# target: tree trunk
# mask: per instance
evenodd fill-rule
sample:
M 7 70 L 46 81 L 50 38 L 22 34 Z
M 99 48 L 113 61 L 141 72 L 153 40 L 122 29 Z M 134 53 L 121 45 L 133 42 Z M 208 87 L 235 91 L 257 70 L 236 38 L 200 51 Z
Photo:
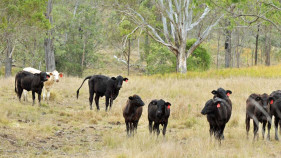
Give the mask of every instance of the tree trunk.
M 265 32 L 266 30 L 265 35 L 265 44 L 264 48 L 265 47 L 264 49 L 266 57 L 266 58 L 265 62 L 266 66 L 270 66 L 270 59 L 271 43 L 271 27 L 264 26 L 266 27 Z
M 53 34 L 52 36 L 53 31 L 52 29 L 47 31 L 47 36 L 44 41 L 45 55 L 46 71 L 50 72 L 56 69 L 55 62 L 54 50 L 53 41 Z M 51 16 L 52 8 L 52 0 L 48 0 L 48 3 L 46 17 L 50 22 L 51 24 L 53 23 L 52 14 Z
M 239 29 L 237 29 L 237 41 L 236 52 L 236 56 L 237 68 L 241 67 L 240 66 L 240 62 L 239 64 L 240 60 L 240 56 L 239 45 L 240 44 L 239 41 L 239 36 L 240 38 L 239 33 Z
M 225 45 L 225 52 L 226 50 L 225 55 L 225 67 L 228 68 L 230 67 L 231 61 L 231 32 L 230 30 L 226 30 L 225 32 L 226 36 Z
M 128 39 L 128 58 L 127 65 L 128 75 L 129 77 L 130 67 L 130 44 L 131 46 L 130 41 L 132 40 Z
M 177 72 L 184 73 L 188 72 L 187 71 L 186 62 L 187 57 L 186 52 L 186 42 L 182 42 L 179 48 L 179 51 L 177 55 Z
M 83 69 L 85 57 L 86 41 L 86 39 L 85 37 L 83 44 L 83 50 L 82 55 L 81 66 L 82 71 Z
M 258 53 L 258 45 L 259 33 L 260 25 L 258 25 L 258 28 L 256 38 L 256 42 L 255 55 L 255 65 L 257 65 Z
M 12 43 L 10 39 L 8 39 L 7 42 L 6 56 L 5 71 L 5 77 L 10 77 L 12 74 L 12 53 L 13 49 L 12 47 Z
M 217 51 L 217 70 L 219 66 L 219 59 L 220 45 L 220 33 L 218 30 L 218 44 L 217 48 L 218 46 Z

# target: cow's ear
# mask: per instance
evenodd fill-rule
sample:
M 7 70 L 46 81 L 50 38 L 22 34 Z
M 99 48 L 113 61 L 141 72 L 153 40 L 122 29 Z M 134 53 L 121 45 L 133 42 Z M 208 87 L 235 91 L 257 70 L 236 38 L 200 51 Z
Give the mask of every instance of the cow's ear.
M 217 95 L 217 91 L 215 90 L 214 89 L 211 93 L 215 95 L 216 93 Z
M 131 96 L 128 98 L 131 100 L 133 100 L 133 97 Z
M 129 79 L 128 78 L 124 78 L 123 81 L 128 82 Z
M 165 102 L 166 107 L 167 106 L 171 106 L 171 103 L 167 102 Z
M 50 71 L 49 75 L 53 75 L 52 71 L 51 73 Z
M 232 95 L 232 91 L 230 90 L 226 90 L 227 97 L 228 95 L 229 97 L 231 93 Z
M 268 104 L 273 104 L 275 100 L 273 97 L 269 97 L 268 102 L 270 103 Z
M 63 76 L 63 73 L 61 73 L 63 72 L 59 73 L 59 75 L 62 79 Z
M 115 77 L 111 77 L 112 80 L 116 80 L 116 78 Z

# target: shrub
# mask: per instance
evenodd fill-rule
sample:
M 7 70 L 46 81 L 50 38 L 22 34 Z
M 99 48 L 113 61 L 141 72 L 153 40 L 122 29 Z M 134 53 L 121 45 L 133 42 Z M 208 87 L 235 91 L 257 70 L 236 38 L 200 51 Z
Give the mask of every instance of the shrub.
M 206 49 L 201 46 L 198 46 L 190 56 L 187 60 L 187 70 L 192 71 L 197 71 L 195 70 L 203 71 L 208 70 L 210 68 L 211 58 L 210 54 L 208 53 Z M 187 41 L 186 50 L 187 52 L 191 47 L 194 43 L 195 43 L 196 39 L 192 39 Z
M 147 64 L 147 68 L 146 69 L 148 74 L 157 74 L 161 73 L 162 74 L 166 73 L 175 72 L 176 68 L 176 59 L 175 55 L 170 52 L 166 47 L 161 45 L 157 43 L 154 43 L 150 45 L 150 52 L 147 57 L 146 60 Z

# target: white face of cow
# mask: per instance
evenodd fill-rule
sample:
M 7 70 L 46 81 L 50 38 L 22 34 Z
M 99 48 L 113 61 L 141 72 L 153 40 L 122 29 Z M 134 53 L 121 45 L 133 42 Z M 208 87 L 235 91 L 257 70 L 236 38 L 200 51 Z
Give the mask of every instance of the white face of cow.
M 54 71 L 50 73 L 51 77 L 53 81 L 59 82 L 60 77 L 64 76 L 63 75 L 62 73 L 58 73 L 58 71 L 54 70 Z

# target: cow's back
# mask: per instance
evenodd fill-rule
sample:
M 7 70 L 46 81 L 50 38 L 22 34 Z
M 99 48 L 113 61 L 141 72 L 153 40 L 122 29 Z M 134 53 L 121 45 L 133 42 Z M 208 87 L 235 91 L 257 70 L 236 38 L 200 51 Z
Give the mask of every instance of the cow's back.
M 102 75 L 94 75 L 94 77 L 93 75 L 89 81 L 88 81 L 90 86 L 90 84 L 94 87 L 92 87 L 95 93 L 100 93 L 98 94 L 104 95 L 106 91 L 107 87 L 107 83 L 110 78 L 106 76 Z

